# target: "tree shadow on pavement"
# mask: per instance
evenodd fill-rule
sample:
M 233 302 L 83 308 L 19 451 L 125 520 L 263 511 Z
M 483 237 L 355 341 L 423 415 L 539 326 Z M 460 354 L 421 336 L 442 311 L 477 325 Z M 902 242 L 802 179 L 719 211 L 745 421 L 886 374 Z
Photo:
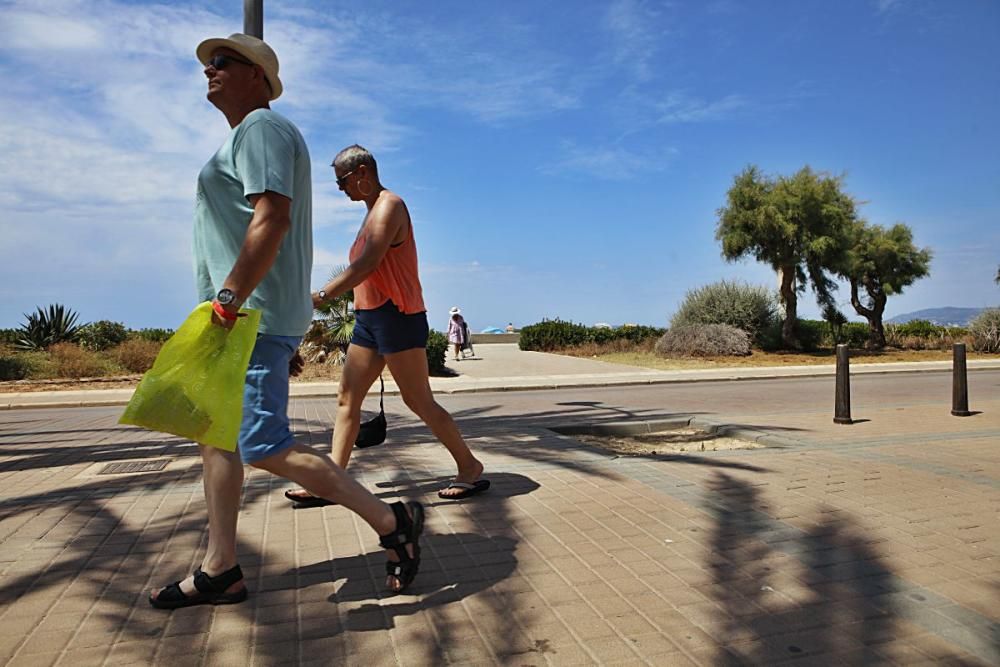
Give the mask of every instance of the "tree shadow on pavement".
M 249 469 L 243 492 L 238 552 L 252 594 L 248 602 L 230 607 L 200 607 L 167 612 L 150 608 L 146 599 L 149 591 L 184 577 L 200 563 L 208 535 L 197 446 L 180 439 L 110 425 L 92 431 L 113 433 L 116 441 L 51 448 L 8 444 L 7 469 L 22 472 L 39 469 L 61 471 L 74 464 L 149 456 L 150 452 L 195 464 L 159 473 L 103 477 L 65 476 L 35 492 L 10 495 L 0 501 L 0 539 L 6 550 L 0 555 L 0 623 L 17 609 L 36 608 L 46 615 L 80 617 L 55 650 L 84 650 L 133 651 L 116 658 L 149 664 L 168 655 L 186 640 L 204 642 L 188 646 L 186 650 L 223 658 L 232 636 L 205 631 L 225 619 L 255 632 L 254 660 L 269 665 L 288 660 L 290 639 L 295 660 L 308 660 L 306 640 L 323 640 L 337 635 L 320 620 L 299 615 L 295 604 L 273 604 L 316 584 L 315 572 L 305 570 L 283 577 L 274 570 L 277 563 L 295 563 L 294 546 L 263 540 L 263 533 L 251 529 L 267 513 L 279 513 L 268 520 L 282 523 L 281 510 L 267 507 L 288 481 Z M 514 570 L 517 536 L 510 528 L 509 498 L 535 489 L 538 485 L 523 475 L 494 474 L 494 486 L 480 518 L 475 510 L 468 512 L 472 530 L 443 535 L 427 534 L 424 555 L 426 564 L 413 586 L 413 592 L 425 597 L 391 606 L 383 614 L 383 626 L 395 628 L 396 620 L 426 609 L 436 624 L 420 633 L 429 665 L 467 641 L 448 604 L 483 592 L 481 604 L 491 605 L 495 614 L 507 613 L 499 595 L 484 593 Z M 346 590 L 344 599 L 329 607 L 343 606 L 344 628 L 361 632 L 380 628 L 366 620 L 367 608 L 345 615 L 349 609 L 369 606 L 384 595 L 380 573 L 377 586 Z M 384 574 L 384 552 L 335 560 L 333 570 L 339 572 L 357 565 Z M 0 663 L 5 662 L 31 638 L 34 627 L 27 628 L 22 641 L 0 647 Z M 281 623 L 269 623 L 277 609 Z M 408 493 L 409 489 L 394 489 L 390 494 Z
M 886 664 L 898 658 L 887 643 L 897 640 L 906 615 L 899 605 L 900 589 L 906 586 L 892 571 L 878 547 L 881 538 L 855 524 L 846 512 L 823 506 L 816 507 L 817 519 L 807 531 L 792 527 L 757 509 L 765 506 L 760 491 L 749 483 L 717 471 L 707 485 L 706 502 L 714 518 L 709 566 L 713 580 L 713 598 L 720 611 L 709 629 L 719 646 L 715 664 L 768 664 L 798 658 L 811 658 L 815 664 L 831 663 L 851 665 Z

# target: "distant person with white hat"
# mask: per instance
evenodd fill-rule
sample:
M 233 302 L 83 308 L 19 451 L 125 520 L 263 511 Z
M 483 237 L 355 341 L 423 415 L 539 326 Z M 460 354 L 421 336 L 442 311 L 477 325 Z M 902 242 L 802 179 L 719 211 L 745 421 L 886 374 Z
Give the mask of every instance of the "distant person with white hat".
M 459 307 L 455 306 L 448 311 L 450 316 L 447 333 L 448 341 L 453 345 L 454 351 L 454 361 L 459 361 L 461 357 L 461 351 L 467 342 L 467 328 Z
M 237 558 L 237 523 L 245 464 L 285 477 L 354 511 L 381 537 L 380 543 L 388 552 L 386 587 L 397 593 L 408 587 L 417 573 L 420 560 L 419 538 L 423 527 L 423 508 L 418 502 L 385 504 L 356 482 L 328 456 L 295 442 L 288 420 L 289 375 L 301 371 L 297 348 L 312 319 L 313 306 L 309 290 L 312 264 L 312 218 L 311 165 L 307 147 L 297 127 L 268 106 L 282 91 L 275 52 L 262 40 L 243 34 L 204 40 L 195 50 L 207 78 L 207 99 L 223 113 L 231 129 L 227 139 L 199 173 L 195 211 L 194 256 L 196 282 L 201 299 L 213 301 L 213 325 L 230 331 L 240 316 L 240 305 L 262 310 L 259 332 L 245 378 L 243 419 L 235 452 L 199 445 L 209 529 L 207 549 L 201 564 L 192 575 L 149 594 L 150 605 L 165 610 L 204 604 L 235 604 L 247 599 L 248 592 Z

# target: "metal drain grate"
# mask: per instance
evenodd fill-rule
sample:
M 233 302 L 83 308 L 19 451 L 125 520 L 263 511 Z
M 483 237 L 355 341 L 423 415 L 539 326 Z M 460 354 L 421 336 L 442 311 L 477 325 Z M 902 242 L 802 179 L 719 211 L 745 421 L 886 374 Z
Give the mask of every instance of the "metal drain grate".
M 99 475 L 137 473 L 162 471 L 169 463 L 170 459 L 161 459 L 163 460 L 141 461 L 132 461 L 112 463 L 105 466 L 98 472 Z

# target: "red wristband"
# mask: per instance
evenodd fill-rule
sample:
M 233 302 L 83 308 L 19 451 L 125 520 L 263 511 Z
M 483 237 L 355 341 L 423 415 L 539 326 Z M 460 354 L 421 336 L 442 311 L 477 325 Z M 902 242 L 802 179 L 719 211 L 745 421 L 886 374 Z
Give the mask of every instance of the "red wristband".
M 240 313 L 230 313 L 224 309 L 224 307 L 217 301 L 213 301 L 212 304 L 214 310 L 218 315 L 224 319 L 232 321 L 239 319 Z

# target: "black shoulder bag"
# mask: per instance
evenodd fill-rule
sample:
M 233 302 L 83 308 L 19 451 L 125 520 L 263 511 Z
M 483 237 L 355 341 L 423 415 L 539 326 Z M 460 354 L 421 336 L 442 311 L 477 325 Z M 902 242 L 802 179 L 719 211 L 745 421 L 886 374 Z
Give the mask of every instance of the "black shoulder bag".
M 360 449 L 372 447 L 382 444 L 386 440 L 387 424 L 384 411 L 384 382 L 380 373 L 380 411 L 378 415 L 370 420 L 360 424 L 359 431 L 355 443 L 355 447 Z

